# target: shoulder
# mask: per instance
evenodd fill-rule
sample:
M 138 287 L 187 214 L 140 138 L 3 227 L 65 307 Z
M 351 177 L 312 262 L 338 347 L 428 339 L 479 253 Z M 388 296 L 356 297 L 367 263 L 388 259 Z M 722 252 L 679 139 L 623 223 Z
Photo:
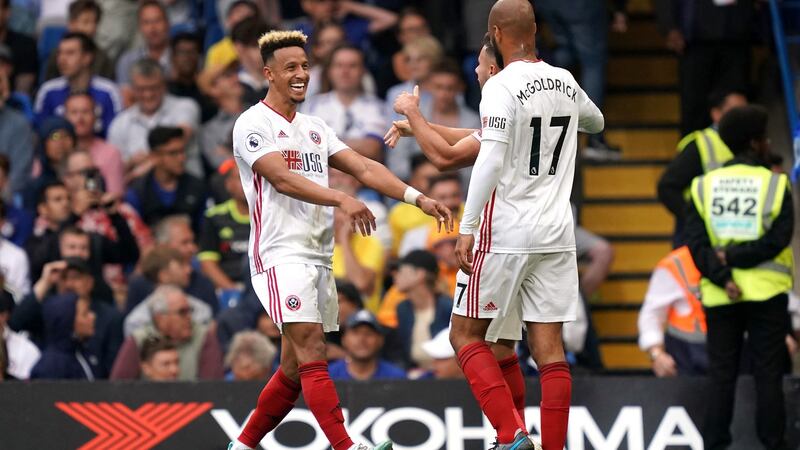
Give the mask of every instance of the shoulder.
M 234 133 L 238 131 L 271 128 L 271 118 L 269 114 L 263 111 L 259 102 L 241 113 L 234 123 Z
M 8 128 L 10 129 L 17 130 L 21 126 L 25 128 L 29 128 L 30 126 L 24 114 L 13 108 L 7 106 L 0 108 L 0 117 L 4 123 L 9 123 L 14 125 Z
M 56 91 L 62 90 L 68 88 L 68 84 L 66 78 L 62 77 L 58 77 L 47 81 L 40 86 L 39 91 L 39 95 L 44 96 L 48 95 Z

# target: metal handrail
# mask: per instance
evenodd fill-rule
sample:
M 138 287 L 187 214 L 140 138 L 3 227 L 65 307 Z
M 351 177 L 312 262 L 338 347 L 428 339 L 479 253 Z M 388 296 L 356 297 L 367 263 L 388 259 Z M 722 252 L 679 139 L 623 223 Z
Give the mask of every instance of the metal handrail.
M 772 21 L 772 26 L 777 54 L 781 71 L 781 75 L 786 106 L 787 118 L 790 131 L 792 135 L 794 152 L 794 167 L 792 173 L 792 181 L 797 182 L 800 172 L 800 120 L 798 113 L 797 99 L 795 89 L 795 77 L 788 54 L 787 43 L 790 39 L 787 39 L 784 29 L 780 7 L 777 0 L 769 0 L 769 4 Z M 795 2 L 781 2 L 788 6 L 796 6 Z M 798 36 L 791 36 L 792 40 Z

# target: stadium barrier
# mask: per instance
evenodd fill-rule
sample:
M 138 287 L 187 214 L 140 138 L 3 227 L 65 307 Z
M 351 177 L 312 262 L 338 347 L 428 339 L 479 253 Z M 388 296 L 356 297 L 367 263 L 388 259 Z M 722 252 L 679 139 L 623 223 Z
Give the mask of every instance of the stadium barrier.
M 237 436 L 262 387 L 261 383 L 235 383 L 215 382 L 181 383 L 40 382 L 36 383 L 0 383 L 0 449 L 52 448 L 57 449 L 170 449 L 223 450 L 231 438 Z M 708 406 L 704 392 L 707 381 L 701 378 L 658 379 L 646 377 L 575 377 L 568 440 L 568 450 L 600 449 L 653 450 L 686 448 L 696 450 L 703 449 L 700 433 L 704 408 Z M 390 437 L 396 441 L 396 450 L 475 450 L 488 448 L 493 440 L 491 425 L 481 416 L 466 384 L 460 381 L 402 381 L 390 382 L 340 383 L 338 387 L 351 435 L 357 440 L 374 442 Z M 262 442 L 262 448 L 273 450 L 322 450 L 328 448 L 325 437 L 315 424 L 312 414 L 300 402 L 282 425 Z M 752 379 L 745 378 L 740 381 L 733 427 L 737 449 L 761 448 L 756 440 L 753 421 L 755 404 Z M 787 378 L 784 385 L 787 404 L 790 448 L 800 448 L 800 378 Z M 539 386 L 534 378 L 528 381 L 528 405 L 537 405 L 539 400 Z M 530 406 L 526 410 L 527 423 L 535 434 L 538 429 L 538 407 Z

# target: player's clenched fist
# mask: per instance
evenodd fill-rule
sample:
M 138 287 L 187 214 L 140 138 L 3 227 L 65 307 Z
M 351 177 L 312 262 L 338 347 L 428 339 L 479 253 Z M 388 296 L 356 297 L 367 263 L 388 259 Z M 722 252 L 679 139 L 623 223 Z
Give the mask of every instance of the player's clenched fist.
M 353 231 L 360 230 L 363 236 L 371 235 L 371 232 L 376 229 L 376 220 L 373 214 L 364 203 L 350 196 L 345 196 L 344 198 L 338 206 L 348 217 L 350 221 Z
M 456 244 L 455 253 L 460 269 L 467 275 L 471 275 L 472 271 L 473 254 L 472 251 L 474 244 L 474 236 L 471 234 L 459 234 L 459 236 Z
M 399 114 L 408 115 L 410 111 L 418 109 L 419 105 L 419 87 L 415 85 L 413 93 L 402 92 L 396 99 L 393 106 L 395 111 Z

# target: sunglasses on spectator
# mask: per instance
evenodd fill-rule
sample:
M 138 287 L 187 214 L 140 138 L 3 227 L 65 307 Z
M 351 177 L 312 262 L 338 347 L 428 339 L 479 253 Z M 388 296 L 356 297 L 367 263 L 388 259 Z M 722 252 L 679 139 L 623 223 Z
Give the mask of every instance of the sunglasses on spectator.
M 182 308 L 172 311 L 168 311 L 168 314 L 175 314 L 179 316 L 184 317 L 190 316 L 193 312 L 194 311 L 193 307 L 189 306 Z

